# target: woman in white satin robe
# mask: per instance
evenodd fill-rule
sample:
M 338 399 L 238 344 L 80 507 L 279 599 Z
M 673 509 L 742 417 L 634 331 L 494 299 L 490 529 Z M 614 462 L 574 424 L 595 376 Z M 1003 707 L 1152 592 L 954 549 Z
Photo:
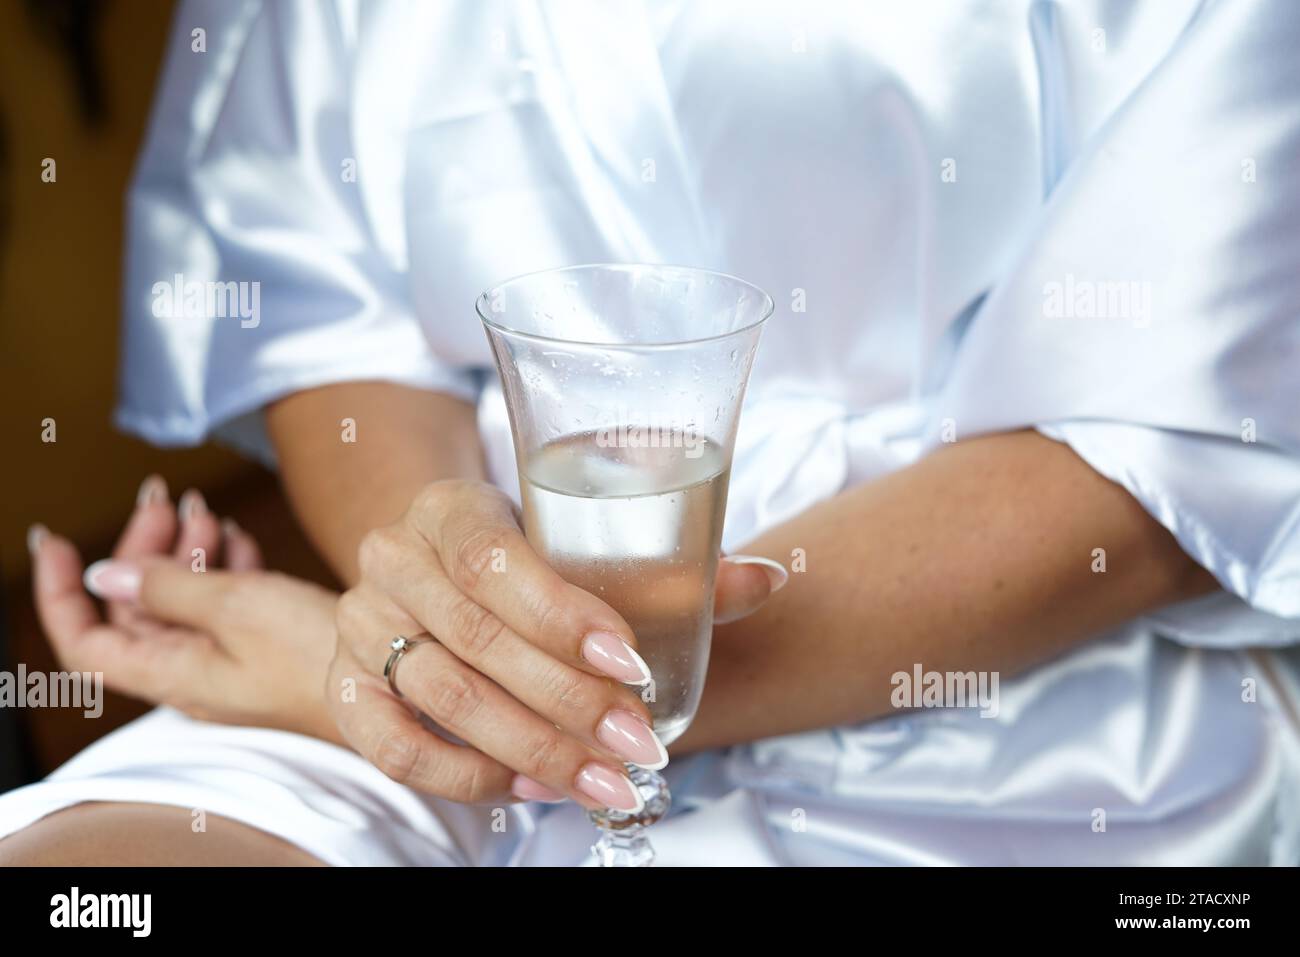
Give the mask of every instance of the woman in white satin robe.
M 746 277 L 775 296 L 742 417 L 723 543 L 737 543 L 833 494 L 911 463 L 945 438 L 1030 427 L 1064 444 L 1135 497 L 1222 586 L 1220 593 L 1134 621 L 1002 685 L 996 719 L 959 709 L 920 711 L 697 755 L 669 766 L 679 813 L 654 828 L 663 864 L 1300 863 L 1300 178 L 1300 6 L 1288 2 L 1017 0 L 989 3 L 372 3 L 187 4 L 177 16 L 149 138 L 132 190 L 120 426 L 159 444 L 193 444 L 213 435 L 265 455 L 259 409 L 287 393 L 345 380 L 382 379 L 474 400 L 493 481 L 517 493 L 509 425 L 472 300 L 504 276 L 598 260 L 690 263 Z M 43 783 L 0 798 L 0 835 L 79 800 L 144 800 L 205 807 L 277 834 L 331 863 L 582 863 L 592 832 L 577 806 L 519 805 L 511 840 L 484 840 L 485 814 L 397 786 L 355 754 L 290 734 L 199 724 L 163 708 L 100 742 Z M 153 284 L 177 274 L 202 281 L 260 280 L 260 326 L 155 317 Z

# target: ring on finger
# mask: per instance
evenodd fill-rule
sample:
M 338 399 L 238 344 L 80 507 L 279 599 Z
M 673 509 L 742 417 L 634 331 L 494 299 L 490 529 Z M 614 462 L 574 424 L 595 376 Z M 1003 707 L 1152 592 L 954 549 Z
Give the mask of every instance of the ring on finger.
M 396 684 L 396 676 L 397 666 L 401 659 L 412 649 L 417 646 L 434 640 L 431 636 L 424 638 L 412 638 L 402 635 L 396 635 L 390 643 L 391 651 L 383 670 L 383 675 L 388 682 L 391 691 L 397 697 L 403 697 Z

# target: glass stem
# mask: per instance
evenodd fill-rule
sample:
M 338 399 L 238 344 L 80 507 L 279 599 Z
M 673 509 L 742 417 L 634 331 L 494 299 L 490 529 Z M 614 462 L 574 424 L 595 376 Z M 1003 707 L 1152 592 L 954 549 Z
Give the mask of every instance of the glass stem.
M 590 812 L 589 817 L 602 833 L 592 849 L 599 867 L 635 867 L 650 866 L 656 857 L 646 834 L 646 828 L 664 816 L 669 808 L 672 799 L 665 780 L 659 773 L 627 764 L 626 769 L 629 777 L 640 793 L 645 805 L 640 812 L 632 813 L 611 809 Z

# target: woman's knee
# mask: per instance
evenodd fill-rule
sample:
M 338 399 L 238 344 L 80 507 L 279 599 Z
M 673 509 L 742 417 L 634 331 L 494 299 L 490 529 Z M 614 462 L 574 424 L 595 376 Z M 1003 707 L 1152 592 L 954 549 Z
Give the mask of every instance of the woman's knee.
M 273 835 L 233 820 L 196 809 L 139 803 L 83 803 L 52 814 L 0 841 L 0 866 L 321 866 L 321 862 L 301 849 Z

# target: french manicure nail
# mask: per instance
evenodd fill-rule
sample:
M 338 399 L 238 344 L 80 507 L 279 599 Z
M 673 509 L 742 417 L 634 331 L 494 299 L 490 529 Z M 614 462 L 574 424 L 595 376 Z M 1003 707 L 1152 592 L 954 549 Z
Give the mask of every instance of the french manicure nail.
M 168 498 L 168 490 L 165 480 L 157 474 L 146 477 L 139 488 L 137 495 L 137 507 L 148 505 L 165 503 Z
M 207 511 L 206 503 L 201 493 L 193 489 L 188 489 L 182 495 L 178 503 L 178 515 L 182 522 L 188 521 L 194 517 L 203 514 Z
M 739 555 L 727 555 L 724 560 L 737 565 L 756 565 L 762 567 L 769 577 L 771 592 L 775 593 L 788 582 L 789 574 L 783 565 L 771 559 L 761 556 Z
M 642 658 L 618 635 L 608 632 L 593 632 L 584 639 L 581 650 L 584 660 L 603 673 L 623 683 L 645 685 L 651 681 L 650 670 Z
M 526 801 L 538 801 L 546 803 L 557 803 L 566 799 L 564 794 L 553 790 L 521 774 L 516 774 L 511 783 L 511 793 L 516 797 Z
M 622 710 L 610 710 L 602 719 L 595 734 L 600 743 L 624 760 L 650 770 L 658 770 L 666 766 L 669 760 L 666 750 L 650 726 L 634 713 Z
M 132 562 L 110 559 L 105 559 L 94 563 L 86 569 L 83 578 L 84 585 L 89 592 L 104 600 L 133 601 L 139 596 L 142 578 L 140 568 Z
M 644 809 L 645 803 L 638 790 L 626 776 L 606 766 L 594 763 L 589 763 L 583 767 L 579 773 L 576 784 L 577 789 L 587 796 L 611 808 L 631 813 L 638 813 Z
M 44 542 L 48 537 L 49 531 L 43 524 L 35 523 L 30 526 L 27 532 L 26 541 L 29 552 L 33 558 L 36 556 Z
M 240 532 L 240 528 L 233 518 L 224 518 L 221 523 L 221 530 L 224 537 L 228 539 L 232 538 Z

